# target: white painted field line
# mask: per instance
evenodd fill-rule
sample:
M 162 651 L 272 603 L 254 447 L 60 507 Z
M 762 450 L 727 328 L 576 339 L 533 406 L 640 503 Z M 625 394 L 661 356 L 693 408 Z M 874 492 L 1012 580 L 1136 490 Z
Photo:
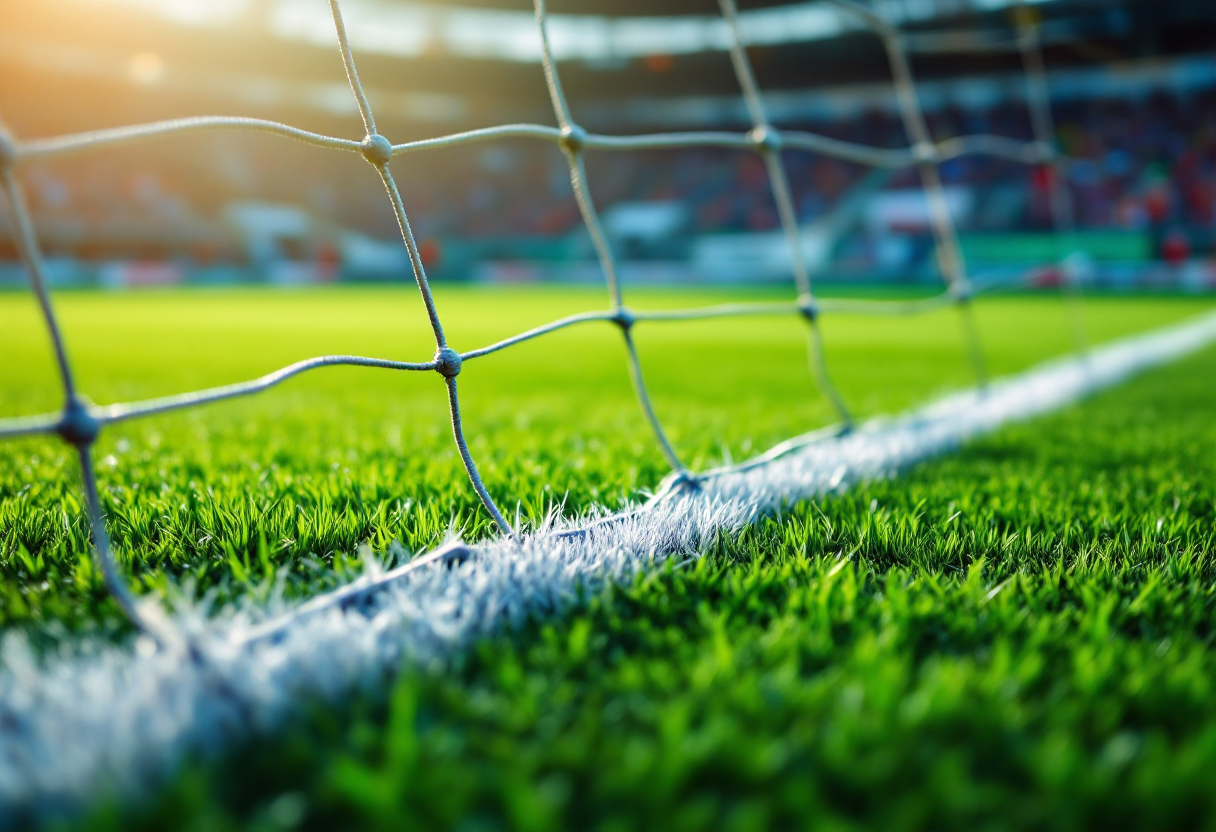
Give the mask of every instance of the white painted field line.
M 862 480 L 890 474 L 1004 425 L 1057 409 L 1145 369 L 1187 355 L 1216 340 L 1216 312 L 1197 319 L 1093 349 L 1085 359 L 1064 358 L 989 385 L 987 390 L 958 393 L 894 419 L 870 421 L 849 435 L 786 448 L 787 452 L 744 470 L 717 472 L 698 491 L 678 490 L 629 513 L 601 515 L 595 522 L 559 521 L 516 542 L 496 541 L 472 547 L 456 546 L 432 554 L 424 564 L 369 578 L 275 618 L 265 609 L 250 608 L 209 618 L 200 610 L 180 610 L 177 618 L 196 646 L 190 650 L 156 650 L 146 643 L 112 645 L 94 641 L 73 646 L 51 658 L 36 658 L 20 634 L 5 636 L 0 654 L 0 826 L 10 826 L 32 814 L 45 817 L 72 810 L 107 791 L 129 796 L 160 783 L 185 755 L 214 752 L 240 735 L 282 727 L 303 699 L 336 702 L 356 690 L 377 688 L 402 662 L 429 663 L 442 660 L 477 639 L 530 616 L 548 614 L 575 604 L 581 586 L 593 590 L 653 567 L 669 557 L 696 555 L 722 531 L 735 531 L 789 501 L 832 493 Z

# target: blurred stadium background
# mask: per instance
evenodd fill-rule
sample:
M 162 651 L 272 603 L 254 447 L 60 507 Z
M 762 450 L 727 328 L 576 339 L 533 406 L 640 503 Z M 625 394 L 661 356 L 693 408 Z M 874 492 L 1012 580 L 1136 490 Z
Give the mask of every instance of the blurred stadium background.
M 119 286 L 413 280 L 381 187 L 357 155 L 325 153 L 267 136 L 233 132 L 186 136 L 31 166 L 24 175 L 54 286 Z M 1078 220 L 1077 247 L 1087 255 L 1086 281 L 1114 287 L 1216 289 L 1216 20 L 1210 0 L 1045 0 L 1032 5 L 1039 15 L 1060 146 L 1077 161 L 1066 174 Z M 40 0 L 0 5 L 0 117 L 17 136 L 31 138 L 200 114 L 252 115 L 358 139 L 358 115 L 345 81 L 326 4 L 304 0 Z M 526 0 L 461 0 L 457 3 L 351 0 L 344 5 L 350 36 L 383 133 L 396 142 L 519 120 L 552 123 L 534 19 Z M 508 140 L 398 158 L 394 163 L 425 261 L 438 281 L 599 281 L 601 276 L 571 194 L 565 160 L 550 143 Z M 589 155 L 590 181 L 629 282 L 786 281 L 790 271 L 762 161 L 756 154 L 702 149 Z M 575 117 L 590 130 L 607 133 L 750 126 L 726 50 L 727 32 L 713 0 L 566 0 L 553 3 L 552 34 Z M 827 5 L 741 2 L 743 30 L 775 123 L 884 147 L 907 146 L 880 40 Z M 817 279 L 856 284 L 937 282 L 931 234 L 915 170 L 884 172 L 808 153 L 790 152 L 786 158 Z M 942 172 L 971 270 L 1036 268 L 1054 258 L 1048 171 L 985 156 L 945 162 Z M 918 86 L 936 140 L 982 132 L 1031 139 L 1020 55 L 1014 52 L 914 54 Z M 885 0 L 880 9 L 911 34 L 963 30 L 976 37 L 1011 35 L 1013 0 Z M 0 288 L 25 286 L 10 233 L 0 230 Z

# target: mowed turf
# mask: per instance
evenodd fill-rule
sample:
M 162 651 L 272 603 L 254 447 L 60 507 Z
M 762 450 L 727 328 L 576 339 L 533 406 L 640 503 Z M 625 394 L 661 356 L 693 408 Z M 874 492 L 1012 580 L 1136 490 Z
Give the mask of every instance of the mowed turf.
M 361 569 L 358 547 L 413 553 L 436 545 L 454 528 L 471 540 L 492 532 L 453 450 L 442 379 L 437 374 L 331 367 L 253 398 L 117 426 L 104 432 L 95 452 L 113 544 L 138 590 L 164 592 L 184 583 L 226 595 L 265 586 L 278 569 L 287 570 L 289 592 L 308 594 L 344 579 L 347 569 Z M 312 355 L 337 352 L 424 362 L 435 350 L 416 289 L 405 288 L 302 291 L 181 291 L 132 294 L 65 293 L 56 300 L 80 388 L 98 404 L 144 398 L 248 379 Z M 508 516 L 527 525 L 558 504 L 575 513 L 594 503 L 612 507 L 655 486 L 668 471 L 630 388 L 620 335 L 611 325 L 595 322 L 469 362 L 459 378 L 467 436 L 488 487 Z M 637 339 L 657 411 L 687 465 L 697 468 L 743 457 L 835 418 L 809 379 L 803 323 L 797 319 L 757 318 L 639 325 Z M 91 563 L 72 453 L 56 439 L 0 444 L 0 626 L 61 622 L 73 629 L 123 626 Z M 825 338 L 833 374 L 860 415 L 894 411 L 971 382 L 953 309 L 911 319 L 824 317 Z M 480 347 L 569 313 L 605 307 L 603 290 L 442 288 L 437 298 L 451 344 L 462 350 Z M 0 415 L 53 411 L 62 401 L 46 335 L 31 296 L 0 294 Z M 1049 296 L 988 300 L 977 306 L 993 373 L 1007 373 L 1068 350 L 1071 343 L 1063 304 Z M 1191 299 L 1109 299 L 1090 303 L 1087 322 L 1095 341 L 1141 330 L 1196 313 L 1205 303 Z M 628 296 L 635 308 L 692 306 L 732 300 L 785 298 L 786 294 L 633 291 Z
M 1216 355 L 1211 350 L 1058 415 L 1007 430 L 954 456 L 761 523 L 694 564 L 670 567 L 568 613 L 492 640 L 451 667 L 405 671 L 385 694 L 306 717 L 292 730 L 186 771 L 149 805 L 110 809 L 90 821 L 118 827 L 571 829 L 690 828 L 1191 828 L 1216 826 L 1216 663 L 1209 652 L 1214 597 Z M 98 448 L 107 512 L 125 567 L 146 592 L 188 579 L 228 594 L 261 591 L 277 569 L 288 570 L 292 591 L 308 595 L 356 569 L 358 545 L 419 551 L 456 527 L 472 538 L 489 532 L 451 450 L 438 377 L 329 369 L 252 400 L 112 429 Z M 306 293 L 179 293 L 130 296 L 66 295 L 60 304 L 83 386 L 99 403 L 237 380 L 322 351 L 420 360 L 431 353 L 418 304 L 409 292 L 359 290 Z M 491 489 L 511 514 L 532 522 L 554 503 L 611 505 L 657 483 L 665 471 L 629 391 L 618 334 L 594 325 L 470 364 L 460 377 L 469 433 Z M 647 326 L 638 334 L 657 406 L 679 449 L 694 466 L 735 458 L 831 419 L 808 381 L 798 321 L 760 320 Z M 6 627 L 122 630 L 89 564 L 69 464 L 53 442 L 8 445 L 0 456 L 0 530 Z M 862 414 L 896 410 L 969 380 L 950 310 L 915 320 L 827 319 L 828 353 L 839 382 Z M 596 292 L 448 290 L 439 296 L 452 343 L 465 350 L 568 312 L 602 305 Z M 1068 350 L 1069 337 L 1058 299 L 1026 297 L 986 301 L 978 309 L 994 372 L 1007 373 Z M 55 407 L 54 379 L 32 306 L 19 296 L 3 296 L 4 332 L 3 412 Z M 1088 327 L 1097 341 L 1201 312 L 1199 300 L 1107 298 L 1088 303 Z M 637 308 L 705 303 L 739 296 L 637 292 Z

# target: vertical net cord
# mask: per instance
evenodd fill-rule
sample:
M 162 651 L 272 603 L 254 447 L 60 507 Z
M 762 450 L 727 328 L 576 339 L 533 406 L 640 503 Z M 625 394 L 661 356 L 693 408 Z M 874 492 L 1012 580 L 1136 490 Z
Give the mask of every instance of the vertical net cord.
M 1074 208 L 1064 177 L 1065 172 L 1057 145 L 1044 57 L 1035 12 L 1026 6 L 1024 0 L 1019 1 L 1014 13 L 1018 33 L 1018 45 L 1024 68 L 1028 106 L 1034 139 L 1049 156 L 1046 168 L 1049 175 L 1049 201 L 1052 218 L 1061 290 L 1066 299 L 1075 351 L 1083 355 L 1088 349 L 1088 337 L 1082 300 L 1082 289 L 1073 258 L 1078 249 Z
M 719 0 L 719 6 L 730 31 L 730 58 L 753 126 L 752 137 L 764 160 L 775 204 L 789 251 L 794 280 L 808 326 L 807 341 L 811 371 L 821 392 L 825 394 L 835 409 L 845 430 L 851 429 L 853 421 L 849 409 L 829 373 L 816 309 L 812 282 L 808 270 L 787 172 L 783 160 L 779 135 L 769 122 L 753 69 L 741 37 L 735 0 Z
M 112 550 L 100 501 L 90 444 L 77 444 L 76 449 L 82 476 L 82 483 L 87 513 L 92 533 L 95 555 L 108 591 L 127 619 L 145 634 L 151 637 L 163 646 L 180 645 L 181 638 L 162 609 L 155 601 L 148 597 L 140 598 L 134 594 L 121 571 Z
M 19 254 L 40 307 L 44 323 L 50 336 L 65 396 L 63 416 L 58 432 L 76 448 L 79 463 L 94 557 L 108 591 L 128 619 L 142 632 L 165 643 L 165 627 L 153 626 L 153 619 L 161 619 L 152 601 L 141 605 L 123 576 L 111 547 L 101 505 L 90 450 L 100 427 L 88 413 L 76 389 L 71 366 L 49 291 L 42 254 L 20 183 L 7 166 L 0 170 L 0 182 L 7 199 L 15 228 L 15 239 Z
M 515 533 L 488 492 L 470 451 L 464 434 L 455 377 L 460 371 L 460 356 L 449 348 L 425 270 L 399 190 L 389 169 L 393 146 L 377 133 L 373 112 L 359 78 L 338 1 L 329 0 L 340 50 L 349 85 L 356 100 L 367 134 L 361 147 L 364 157 L 376 168 L 390 200 L 421 296 L 424 302 L 437 347 L 436 361 L 447 385 L 451 425 L 454 439 L 467 475 L 483 506 L 487 510 L 502 533 L 513 538 Z
M 453 434 L 464 465 L 475 490 L 485 507 L 501 530 L 509 537 L 514 537 L 514 531 L 496 505 L 478 474 L 477 469 L 464 437 L 456 379 L 449 376 L 446 381 Z
M 61 382 L 68 407 L 79 403 L 71 365 L 67 355 L 65 344 L 49 293 L 45 272 L 45 267 L 37 237 L 34 231 L 22 188 L 11 170 L 7 166 L 0 169 L 0 178 L 13 218 L 15 237 L 19 255 L 25 266 L 29 282 L 37 299 L 43 320 L 50 337 Z
M 405 210 L 400 192 L 386 162 L 375 166 L 389 199 L 409 258 L 416 282 L 422 296 L 437 348 L 441 350 L 448 347 L 445 335 L 417 244 Z
M 337 37 L 349 86 L 355 98 L 365 130 L 368 135 L 373 135 L 377 133 L 373 111 L 358 76 L 357 70 L 339 5 L 338 0 L 329 0 Z
M 938 263 L 944 279 L 954 296 L 959 309 L 965 345 L 977 381 L 982 387 L 987 383 L 988 372 L 971 299 L 972 291 L 966 275 L 965 265 L 955 227 L 946 201 L 938 167 L 940 157 L 936 146 L 932 141 L 918 98 L 906 52 L 902 43 L 902 34 L 879 15 L 849 0 L 826 0 L 832 5 L 859 17 L 874 30 L 883 43 L 891 68 L 900 114 L 912 148 L 915 161 L 929 209 L 936 244 Z
M 329 0 L 342 59 L 349 86 L 355 98 L 367 135 L 362 146 L 363 155 L 377 170 L 391 201 L 410 260 L 416 281 L 424 302 L 437 347 L 441 349 L 447 346 L 445 337 L 429 283 L 410 228 L 399 192 L 388 168 L 388 160 L 391 156 L 391 143 L 389 153 L 383 158 L 376 156 L 375 138 L 379 138 L 372 109 L 362 86 L 347 35 L 338 0 Z
M 426 287 L 423 292 L 438 348 L 437 359 L 445 353 L 454 353 L 449 348 L 429 291 L 421 258 L 395 181 L 388 169 L 388 163 L 376 166 L 388 194 L 420 288 Z M 488 511 L 499 529 L 509 537 L 514 537 L 514 530 L 506 520 L 485 486 L 467 443 L 463 428 L 455 375 L 445 375 L 453 437 L 467 475 L 484 508 Z
M 545 0 L 533 0 L 542 51 L 542 65 L 554 111 L 563 135 L 559 143 L 568 163 L 575 200 L 594 247 L 606 281 L 616 322 L 621 329 L 626 349 L 631 381 L 640 406 L 666 461 L 680 481 L 695 482 L 695 477 L 683 464 L 666 434 L 650 399 L 643 372 L 631 332 L 634 320 L 625 308 L 616 262 L 589 189 L 583 157 L 586 135 L 585 131 L 574 123 L 562 86 L 549 41 Z

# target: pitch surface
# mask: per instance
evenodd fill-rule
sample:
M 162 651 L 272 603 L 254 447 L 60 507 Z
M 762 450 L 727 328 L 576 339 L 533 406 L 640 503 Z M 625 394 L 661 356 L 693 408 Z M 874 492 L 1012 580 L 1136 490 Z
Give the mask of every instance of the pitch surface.
M 879 483 L 754 529 L 690 571 L 667 573 L 591 603 L 585 613 L 498 640 L 445 674 L 409 674 L 391 699 L 353 703 L 351 713 L 323 716 L 254 758 L 255 776 L 236 783 L 219 769 L 189 773 L 150 815 L 249 824 L 297 820 L 331 827 L 338 818 L 395 826 L 412 818 L 438 825 L 477 815 L 520 829 L 638 823 L 657 812 L 676 826 L 733 816 L 744 826 L 817 815 L 911 827 L 978 820 L 1002 806 L 1009 825 L 1129 817 L 1171 825 L 1212 816 L 1199 779 L 1216 754 L 1206 647 L 1212 577 L 1211 353 L 1063 415 L 1012 430 L 895 483 Z M 438 381 L 366 371 L 334 371 L 255 400 L 114 430 L 100 450 L 113 531 L 130 570 L 152 587 L 186 576 L 229 593 L 248 593 L 278 566 L 287 566 L 293 591 L 309 594 L 338 580 L 361 542 L 426 547 L 455 523 L 473 537 L 487 532 L 449 449 Z M 318 292 L 64 297 L 64 316 L 85 387 L 101 402 L 235 380 L 320 351 L 340 351 L 406 358 L 425 356 L 425 335 L 404 292 Z M 616 334 L 605 327 L 567 334 L 468 367 L 469 428 L 492 488 L 531 518 L 564 493 L 570 508 L 615 501 L 657 482 L 664 470 L 630 398 Z M 828 418 L 806 379 L 796 321 L 654 326 L 640 337 L 661 414 L 684 452 L 704 464 L 757 449 Z M 52 445 L 21 443 L 0 456 L 0 522 L 7 626 L 120 629 L 88 564 L 62 454 Z M 967 380 L 953 320 L 943 315 L 916 321 L 829 320 L 828 341 L 837 375 L 865 412 L 895 410 Z M 466 349 L 567 311 L 596 306 L 597 295 L 528 290 L 496 295 L 448 292 L 453 342 Z M 984 305 L 985 332 L 998 373 L 1020 368 L 1068 348 L 1062 312 L 1054 299 L 1024 297 Z M 32 313 L 19 296 L 5 296 L 14 361 L 3 388 L 6 412 L 54 407 L 52 378 Z M 1150 327 L 1200 309 L 1192 301 L 1136 299 L 1091 303 L 1090 325 L 1098 339 Z M 689 296 L 643 294 L 636 306 L 688 303 Z M 1143 798 L 1170 786 L 1156 809 Z

